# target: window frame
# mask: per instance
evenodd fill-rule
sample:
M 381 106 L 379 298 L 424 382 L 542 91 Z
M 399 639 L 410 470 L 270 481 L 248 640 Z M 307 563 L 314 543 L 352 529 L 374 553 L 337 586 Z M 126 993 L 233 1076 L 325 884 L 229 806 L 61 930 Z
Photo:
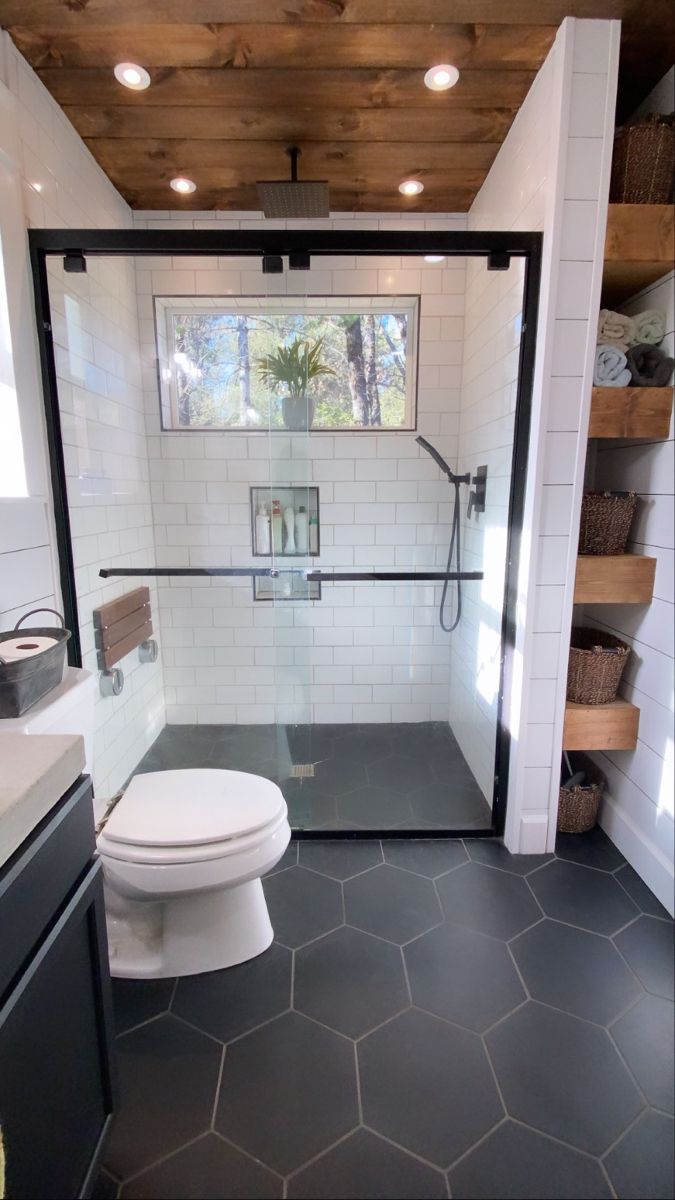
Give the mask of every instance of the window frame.
M 255 315 L 261 312 L 273 316 L 319 316 L 323 313 L 330 315 L 404 312 L 408 318 L 408 336 L 406 348 L 405 410 L 403 423 L 396 426 L 362 426 L 357 424 L 334 426 L 313 424 L 305 433 L 332 434 L 372 433 L 381 434 L 409 433 L 417 431 L 419 352 L 421 309 L 421 296 L 418 292 L 404 295 L 366 294 L 348 296 L 314 295 L 307 297 L 302 311 L 297 311 L 303 296 L 266 296 L 179 295 L 153 294 L 154 335 L 157 370 L 157 381 L 161 432 L 173 433 L 283 434 L 290 436 L 290 429 L 268 425 L 181 425 L 178 421 L 178 399 L 174 373 L 168 362 L 174 345 L 172 324 L 175 316 L 189 312 L 199 315 L 214 313 Z M 164 343 L 164 351 L 160 346 L 160 337 Z

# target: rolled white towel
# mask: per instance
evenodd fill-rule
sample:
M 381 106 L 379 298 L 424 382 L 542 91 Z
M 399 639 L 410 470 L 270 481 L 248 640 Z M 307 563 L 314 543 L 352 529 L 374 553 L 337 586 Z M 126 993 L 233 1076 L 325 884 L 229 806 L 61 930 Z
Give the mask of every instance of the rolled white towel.
M 633 318 L 609 309 L 600 309 L 597 340 L 598 344 L 614 346 L 625 352 L 631 344 L 636 332 Z
M 603 344 L 597 346 L 593 381 L 596 386 L 603 386 L 624 387 L 629 385 L 631 381 L 631 373 L 627 366 L 627 359 L 625 354 L 615 346 Z
M 666 330 L 666 315 L 663 310 L 649 309 L 637 314 L 634 319 L 634 331 L 630 340 L 630 346 L 641 344 L 657 345 L 663 340 Z

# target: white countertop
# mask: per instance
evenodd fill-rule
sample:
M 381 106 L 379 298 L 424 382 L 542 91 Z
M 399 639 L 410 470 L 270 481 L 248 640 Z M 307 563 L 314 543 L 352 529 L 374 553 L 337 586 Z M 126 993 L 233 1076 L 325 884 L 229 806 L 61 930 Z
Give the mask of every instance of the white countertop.
M 85 769 L 84 739 L 80 736 L 68 734 L 48 735 L 29 735 L 17 733 L 0 734 L 0 866 L 9 858 Z

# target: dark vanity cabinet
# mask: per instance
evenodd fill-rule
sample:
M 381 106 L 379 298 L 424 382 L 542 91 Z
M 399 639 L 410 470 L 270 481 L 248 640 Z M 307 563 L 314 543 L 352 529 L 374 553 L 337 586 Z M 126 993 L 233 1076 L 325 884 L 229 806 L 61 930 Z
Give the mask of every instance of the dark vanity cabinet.
M 112 1114 L 114 1091 L 111 1063 L 111 1000 L 100 861 L 96 857 L 91 782 L 85 775 L 74 784 L 0 871 L 0 1117 L 6 1160 L 6 1195 L 13 1200 L 65 1199 L 89 1195 L 97 1174 L 98 1155 Z

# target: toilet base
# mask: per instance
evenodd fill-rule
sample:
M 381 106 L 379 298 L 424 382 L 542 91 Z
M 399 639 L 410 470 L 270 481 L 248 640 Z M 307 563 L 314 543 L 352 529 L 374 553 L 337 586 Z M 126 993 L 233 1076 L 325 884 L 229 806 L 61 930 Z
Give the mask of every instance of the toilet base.
M 124 978 L 164 978 L 196 974 L 227 968 L 249 960 L 264 952 L 274 939 L 261 881 L 257 878 L 241 884 L 216 891 L 191 893 L 164 901 L 150 902 L 128 899 L 106 885 L 106 906 L 111 976 Z

